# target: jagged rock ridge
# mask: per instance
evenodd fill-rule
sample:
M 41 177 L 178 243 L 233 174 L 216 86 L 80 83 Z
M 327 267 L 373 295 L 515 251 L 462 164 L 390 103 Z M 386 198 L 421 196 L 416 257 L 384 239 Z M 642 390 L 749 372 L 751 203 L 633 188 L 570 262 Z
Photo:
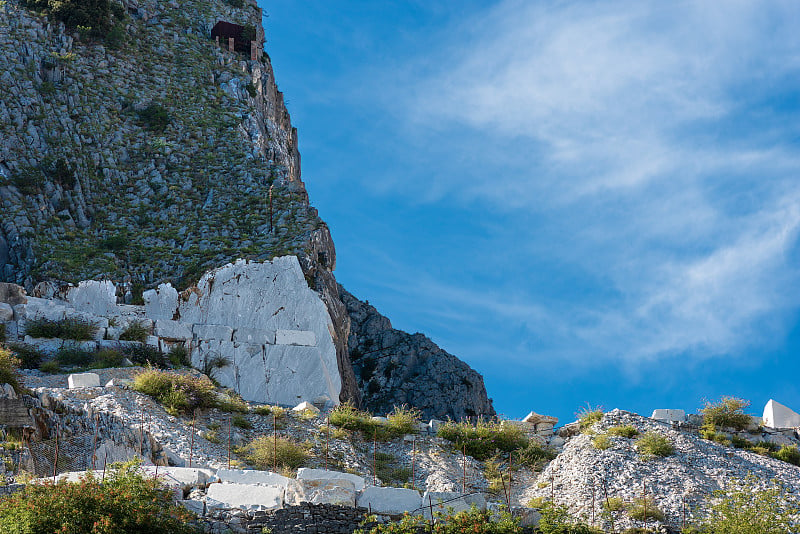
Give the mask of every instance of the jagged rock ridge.
M 362 393 L 365 407 L 375 412 L 386 413 L 396 405 L 409 405 L 419 408 L 425 417 L 461 419 L 496 415 L 491 401 L 487 396 L 482 376 L 465 363 L 440 348 L 427 337 L 418 333 L 413 335 L 393 328 L 389 319 L 383 316 L 372 306 L 359 300 L 339 285 L 339 292 L 350 316 L 351 326 L 348 344 L 351 359 Z

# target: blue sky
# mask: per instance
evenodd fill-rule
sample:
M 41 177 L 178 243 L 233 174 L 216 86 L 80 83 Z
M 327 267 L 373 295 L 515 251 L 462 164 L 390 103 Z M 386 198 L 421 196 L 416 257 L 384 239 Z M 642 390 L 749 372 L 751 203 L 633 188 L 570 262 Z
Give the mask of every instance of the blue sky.
M 654 408 L 698 409 L 704 400 L 730 394 L 750 399 L 757 415 L 771 397 L 800 411 L 799 370 L 800 246 L 800 12 L 792 2 L 586 2 L 501 0 L 497 2 L 275 0 L 264 2 L 267 48 L 299 134 L 304 178 L 313 204 L 331 227 L 338 254 L 337 279 L 357 296 L 375 305 L 397 328 L 425 334 L 483 374 L 498 413 L 520 418 L 530 410 L 555 415 L 567 422 L 586 403 L 648 414 Z

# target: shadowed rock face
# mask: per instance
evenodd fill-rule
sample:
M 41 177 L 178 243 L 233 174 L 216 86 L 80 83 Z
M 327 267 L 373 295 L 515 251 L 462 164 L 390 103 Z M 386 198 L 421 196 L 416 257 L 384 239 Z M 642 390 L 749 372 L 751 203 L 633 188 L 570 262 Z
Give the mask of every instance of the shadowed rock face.
M 495 412 L 487 393 L 481 375 L 454 356 L 440 348 L 427 337 L 418 333 L 413 335 L 393 328 L 389 319 L 383 316 L 372 306 L 357 299 L 340 285 L 339 294 L 347 309 L 351 324 L 348 344 L 351 362 L 362 393 L 362 404 L 364 408 L 376 413 L 387 413 L 396 405 L 404 404 L 418 408 L 425 418 L 452 418 L 457 420 L 465 417 L 494 416 Z

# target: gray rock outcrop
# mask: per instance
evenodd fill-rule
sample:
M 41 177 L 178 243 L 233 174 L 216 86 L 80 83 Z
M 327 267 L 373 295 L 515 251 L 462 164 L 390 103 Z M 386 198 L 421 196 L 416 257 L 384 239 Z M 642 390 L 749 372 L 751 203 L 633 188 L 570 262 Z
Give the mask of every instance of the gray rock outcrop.
M 456 419 L 494 416 L 495 412 L 487 393 L 481 375 L 457 358 L 443 350 L 423 334 L 410 334 L 393 328 L 389 319 L 381 315 L 373 306 L 359 300 L 339 285 L 339 293 L 349 315 L 351 324 L 348 346 L 351 360 L 363 397 L 363 407 L 377 413 L 388 413 L 393 407 L 405 404 L 419 409 L 425 418 L 449 418 Z

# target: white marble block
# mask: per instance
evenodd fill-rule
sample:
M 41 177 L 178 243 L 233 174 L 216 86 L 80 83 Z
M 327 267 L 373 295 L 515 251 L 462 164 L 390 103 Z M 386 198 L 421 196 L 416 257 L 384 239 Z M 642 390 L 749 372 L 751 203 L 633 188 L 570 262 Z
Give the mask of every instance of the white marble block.
M 359 496 L 357 500 L 357 504 L 359 508 L 370 508 L 374 513 L 390 514 L 394 515 L 406 512 L 419 512 L 422 504 L 422 500 L 418 491 L 412 489 L 370 486 L 363 491 Z
M 772 399 L 770 399 L 765 406 L 763 414 L 763 422 L 764 426 L 772 428 L 791 428 L 800 427 L 800 414 L 783 405 Z
M 99 375 L 95 373 L 80 373 L 76 374 L 72 374 L 68 376 L 68 385 L 69 389 L 73 389 L 87 387 L 100 387 Z

